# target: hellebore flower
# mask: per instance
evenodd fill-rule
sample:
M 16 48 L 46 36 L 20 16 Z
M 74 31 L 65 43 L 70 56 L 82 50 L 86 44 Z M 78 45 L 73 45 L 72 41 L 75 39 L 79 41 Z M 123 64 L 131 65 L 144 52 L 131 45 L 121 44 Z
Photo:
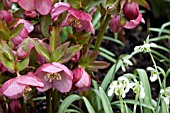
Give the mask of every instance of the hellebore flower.
M 7 9 L 8 9 L 12 7 L 12 1 L 10 0 L 3 0 L 3 2 L 6 10 Z
M 44 84 L 44 87 L 40 88 L 36 88 L 38 89 L 38 91 L 42 92 L 46 91 L 51 88 L 54 87 L 59 91 L 62 93 L 67 92 L 69 92 L 72 86 L 72 82 L 73 76 L 72 72 L 65 66 L 57 62 L 52 62 L 54 63 L 48 63 L 44 64 L 38 68 L 36 72 L 35 71 L 35 76 L 37 76 L 41 79 Z
M 24 94 L 31 90 L 30 86 L 43 87 L 44 85 L 38 77 L 34 76 L 33 77 L 33 72 L 30 72 L 26 75 L 18 76 L 14 78 L 10 79 L 3 84 L 0 90 L 0 95 L 4 94 L 5 95 L 9 98 L 12 99 L 16 99 L 22 97 L 23 95 Z
M 123 28 L 120 21 L 121 16 L 120 15 L 116 15 L 114 14 L 109 24 L 110 30 L 113 32 L 120 32 Z
M 18 2 L 19 6 L 23 8 L 24 10 L 29 11 L 34 11 L 35 9 L 42 15 L 46 15 L 50 12 L 52 5 L 52 0 L 11 0 L 14 2 Z
M 54 21 L 56 21 L 58 19 L 59 15 L 63 13 L 64 11 L 68 11 L 67 17 L 65 19 L 61 25 L 63 27 L 67 26 L 71 26 L 76 29 L 77 33 L 78 32 L 85 30 L 87 32 L 92 32 L 93 34 L 95 33 L 92 23 L 91 24 L 92 19 L 91 15 L 82 11 L 83 10 L 77 10 L 73 8 L 67 3 L 63 3 L 59 2 L 60 3 L 56 3 L 52 9 L 52 11 L 50 13 L 53 20 Z
M 86 71 L 84 69 L 80 68 L 77 68 L 72 71 L 73 73 L 73 84 L 75 85 L 73 85 L 75 89 L 78 89 L 84 91 L 90 87 L 91 81 L 90 77 Z
M 20 19 L 14 27 L 15 28 L 18 24 L 23 23 L 24 25 L 24 26 L 22 30 L 19 35 L 14 38 L 13 41 L 16 45 L 19 45 L 23 40 L 27 38 L 29 33 L 33 31 L 34 27 L 29 21 L 22 19 Z
M 19 113 L 21 109 L 21 105 L 19 100 L 15 99 L 13 100 L 11 100 L 10 105 L 11 111 L 14 113 Z
M 132 29 L 139 25 L 141 22 L 145 23 L 144 19 L 142 18 L 142 14 L 140 13 L 138 4 L 135 2 L 129 2 L 131 3 L 126 3 L 123 8 L 123 12 L 125 16 L 127 19 L 126 23 L 123 27 L 128 29 Z
M 12 17 L 10 13 L 6 10 L 0 10 L 0 19 L 4 19 L 5 22 L 8 22 L 12 20 Z

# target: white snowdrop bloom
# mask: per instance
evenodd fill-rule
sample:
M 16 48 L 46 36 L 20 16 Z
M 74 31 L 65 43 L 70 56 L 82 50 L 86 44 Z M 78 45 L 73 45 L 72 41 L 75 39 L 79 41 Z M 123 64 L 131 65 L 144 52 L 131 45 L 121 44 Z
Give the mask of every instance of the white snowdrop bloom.
M 145 96 L 145 92 L 143 86 L 141 82 L 136 82 L 133 88 L 132 88 L 135 93 L 139 93 L 140 98 L 144 98 Z
M 151 44 L 144 43 L 144 44 L 140 46 L 137 46 L 133 49 L 136 51 L 144 52 L 148 52 L 152 49 L 149 48 L 153 47 L 153 48 L 158 46 L 154 43 L 149 43 Z
M 159 75 L 156 70 L 157 69 L 155 69 L 152 67 L 148 67 L 147 70 L 151 72 L 151 74 L 150 78 L 151 82 L 153 82 L 157 80 Z
M 132 66 L 134 64 L 128 59 L 124 59 L 126 60 L 122 59 L 123 65 L 122 63 L 121 69 L 122 67 L 122 71 L 126 72 L 126 68 L 124 67 L 128 66 Z
M 142 84 L 140 84 L 140 96 L 139 94 L 140 98 L 144 98 L 145 96 L 145 92 Z
M 162 89 L 160 90 L 161 96 L 164 100 L 167 105 L 169 105 L 170 95 L 170 87 L 166 87 L 168 88 Z

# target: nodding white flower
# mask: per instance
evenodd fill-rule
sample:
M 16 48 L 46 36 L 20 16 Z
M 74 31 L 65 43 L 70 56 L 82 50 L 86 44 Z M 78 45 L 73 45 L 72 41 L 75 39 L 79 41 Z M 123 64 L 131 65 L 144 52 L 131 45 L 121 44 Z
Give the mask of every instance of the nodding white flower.
M 145 92 L 143 86 L 141 82 L 136 82 L 133 88 L 132 88 L 135 93 L 139 93 L 139 97 L 142 98 L 146 97 L 145 96 Z
M 168 88 L 162 89 L 160 90 L 161 96 L 164 100 L 167 105 L 169 105 L 170 93 L 170 87 L 166 87 Z
M 147 70 L 151 72 L 151 74 L 150 78 L 151 82 L 152 82 L 156 81 L 159 75 L 159 73 L 152 67 L 148 67 Z
M 149 43 L 151 44 L 145 43 L 144 44 L 140 46 L 137 46 L 133 49 L 136 51 L 145 52 L 143 53 L 148 52 L 150 52 L 151 49 L 149 48 L 153 47 L 153 48 L 158 46 L 154 43 Z
M 128 59 L 124 59 L 126 60 L 122 59 L 123 65 L 122 63 L 121 69 L 122 67 L 122 71 L 126 72 L 126 68 L 125 67 L 130 65 L 131 66 L 134 64 Z

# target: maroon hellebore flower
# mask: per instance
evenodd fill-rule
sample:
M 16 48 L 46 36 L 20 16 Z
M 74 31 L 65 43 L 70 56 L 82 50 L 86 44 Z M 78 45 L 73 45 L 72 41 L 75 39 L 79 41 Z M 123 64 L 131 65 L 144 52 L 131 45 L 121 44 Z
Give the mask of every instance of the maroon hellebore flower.
M 71 61 L 73 61 L 75 63 L 79 60 L 80 56 L 80 52 L 78 52 L 72 59 L 71 57 Z
M 73 85 L 74 83 L 73 88 L 75 88 L 76 90 L 76 88 L 82 91 L 84 91 L 89 88 L 91 83 L 91 79 L 87 72 L 83 69 L 81 68 L 77 68 L 72 71 L 73 73 Z
M 46 15 L 50 12 L 52 5 L 52 0 L 11 0 L 14 2 L 18 2 L 19 6 L 23 8 L 24 10 L 29 11 L 34 11 L 35 9 L 42 15 Z
M 24 94 L 29 91 L 31 90 L 30 86 L 43 87 L 44 85 L 38 77 L 34 76 L 33 77 L 33 72 L 29 72 L 28 74 L 27 72 L 27 75 L 18 76 L 14 78 L 10 79 L 4 83 L 0 89 L 0 95 L 4 94 L 5 95 L 9 98 L 12 99 L 16 99 L 22 97 L 23 95 Z
M 72 82 L 73 76 L 71 71 L 65 66 L 57 62 L 52 62 L 54 63 L 48 63 L 44 64 L 38 68 L 36 72 L 35 71 L 35 76 L 37 76 L 41 79 L 44 84 L 44 87 L 40 88 L 36 88 L 38 89 L 38 91 L 42 92 L 46 91 L 51 88 L 54 87 L 59 91 L 62 93 L 67 92 L 69 92 L 72 86 Z
M 21 105 L 19 100 L 15 99 L 13 99 L 12 101 L 11 99 L 10 105 L 11 111 L 14 113 L 19 113 L 21 109 Z
M 73 8 L 67 3 L 63 3 L 59 2 L 60 3 L 56 3 L 52 9 L 52 11 L 50 13 L 53 20 L 54 21 L 56 21 L 58 19 L 59 15 L 65 11 L 68 11 L 67 17 L 66 18 L 61 25 L 63 27 L 67 26 L 71 26 L 76 29 L 77 33 L 78 32 L 85 30 L 87 32 L 92 32 L 94 35 L 95 33 L 92 23 L 91 24 L 92 19 L 91 15 L 82 11 L 83 10 L 77 10 Z
M 30 18 L 34 18 L 39 14 L 35 11 L 25 11 L 24 14 L 26 17 Z
M 24 25 L 23 29 L 22 30 L 19 35 L 14 38 L 13 41 L 16 45 L 19 45 L 23 40 L 27 38 L 29 33 L 33 31 L 34 27 L 29 21 L 22 19 L 20 19 L 14 27 L 16 27 L 18 24 L 23 23 Z
M 12 17 L 10 13 L 6 10 L 0 10 L 0 19 L 4 19 L 5 22 L 8 22 L 12 20 Z
M 129 2 L 131 3 L 126 3 L 123 8 L 123 12 L 125 16 L 127 19 L 126 23 L 123 27 L 128 29 L 132 29 L 139 25 L 141 22 L 145 23 L 144 19 L 142 18 L 142 14 L 140 13 L 138 4 L 135 2 Z
M 114 14 L 109 24 L 110 30 L 113 32 L 120 32 L 123 28 L 120 21 L 121 16 L 119 15 Z
M 12 7 L 12 1 L 10 0 L 3 0 L 3 2 L 6 10 L 7 9 L 8 9 Z

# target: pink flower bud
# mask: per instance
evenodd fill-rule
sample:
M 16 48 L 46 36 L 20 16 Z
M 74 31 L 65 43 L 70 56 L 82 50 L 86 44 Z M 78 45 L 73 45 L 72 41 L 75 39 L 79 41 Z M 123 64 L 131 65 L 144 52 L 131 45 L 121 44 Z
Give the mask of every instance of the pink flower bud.
M 15 113 L 19 113 L 21 109 L 21 106 L 20 101 L 15 99 L 14 101 L 13 99 L 10 103 L 10 107 L 12 112 Z
M 137 3 L 135 2 L 132 2 L 125 4 L 123 8 L 123 12 L 125 16 L 128 20 L 133 20 L 137 18 L 139 13 L 139 8 Z
M 12 6 L 12 1 L 10 0 L 3 0 L 4 5 L 6 9 L 13 7 Z
M 121 17 L 120 15 L 113 15 L 113 16 L 110 22 L 109 27 L 110 25 L 110 30 L 113 32 L 120 32 L 123 28 L 121 24 L 121 19 L 120 21 Z
M 0 19 L 4 19 L 5 22 L 8 22 L 12 20 L 12 17 L 10 13 L 6 10 L 0 10 Z
M 24 15 L 29 18 L 34 18 L 38 15 L 36 11 L 26 11 L 25 10 Z
M 75 63 L 79 60 L 80 56 L 80 52 L 79 52 L 70 60 L 73 61 Z

